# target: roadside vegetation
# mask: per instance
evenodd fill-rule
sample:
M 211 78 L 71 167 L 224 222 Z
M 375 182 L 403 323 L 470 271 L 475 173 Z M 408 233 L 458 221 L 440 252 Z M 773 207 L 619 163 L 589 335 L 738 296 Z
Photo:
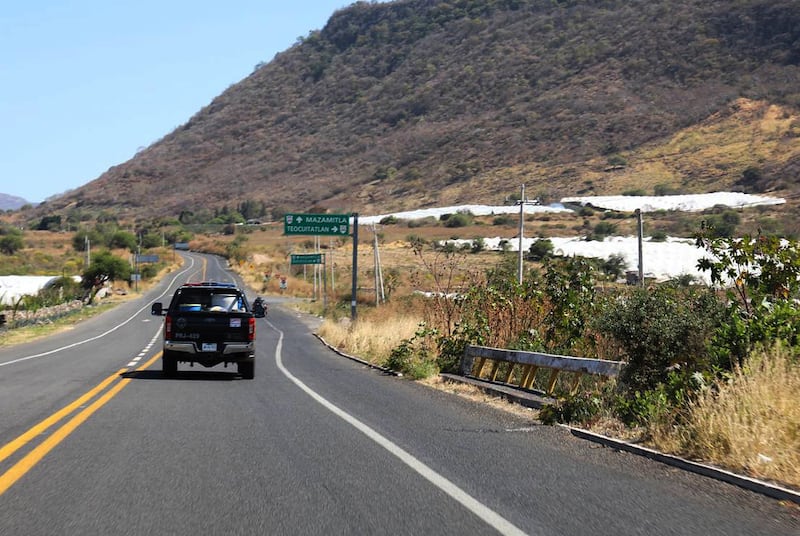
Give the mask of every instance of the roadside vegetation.
M 455 372 L 465 345 L 470 344 L 626 361 L 627 365 L 618 381 L 601 383 L 584 379 L 576 393 L 567 385 L 556 385 L 558 401 L 539 412 L 543 423 L 569 423 L 642 442 L 659 450 L 709 462 L 737 471 L 800 488 L 800 414 L 795 407 L 800 370 L 800 246 L 796 241 L 760 234 L 733 239 L 708 227 L 696 238 L 717 260 L 702 263 L 715 285 L 707 287 L 680 280 L 640 288 L 603 283 L 605 275 L 598 264 L 586 259 L 548 257 L 527 271 L 522 284 L 517 284 L 514 264 L 507 255 L 491 270 L 467 271 L 469 251 L 434 248 L 420 242 L 415 245 L 421 287 L 433 289 L 427 297 L 407 300 L 401 318 L 385 308 L 350 327 L 340 320 L 326 320 L 319 332 L 334 344 L 417 379 L 442 371 Z M 368 339 L 381 339 L 382 344 L 362 343 L 365 332 Z
M 0 275 L 33 275 L 54 276 L 52 281 L 36 294 L 9 297 L 0 291 L 0 312 L 5 319 L 0 345 L 14 344 L 49 334 L 105 310 L 109 305 L 125 299 L 137 290 L 146 288 L 162 273 L 170 268 L 174 259 L 162 245 L 168 235 L 173 240 L 182 235 L 157 232 L 154 226 L 144 226 L 135 231 L 128 230 L 106 211 L 95 215 L 73 212 L 66 219 L 59 216 L 47 216 L 30 224 L 26 231 L 9 224 L 0 225 L 0 237 L 13 237 L 5 245 L 0 255 Z M 136 263 L 135 256 L 144 253 L 159 256 L 158 262 Z M 132 275 L 138 270 L 139 280 L 132 282 Z M 72 233 L 65 228 L 76 228 Z M 102 290 L 102 299 L 97 297 Z

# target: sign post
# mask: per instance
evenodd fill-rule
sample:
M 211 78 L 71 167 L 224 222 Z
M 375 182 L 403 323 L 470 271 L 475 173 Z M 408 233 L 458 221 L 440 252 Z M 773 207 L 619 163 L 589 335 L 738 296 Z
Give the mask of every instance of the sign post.
M 351 318 L 351 321 L 355 322 L 357 314 L 356 309 L 357 299 L 357 268 L 358 228 L 358 213 L 353 213 L 353 247 L 352 270 Z

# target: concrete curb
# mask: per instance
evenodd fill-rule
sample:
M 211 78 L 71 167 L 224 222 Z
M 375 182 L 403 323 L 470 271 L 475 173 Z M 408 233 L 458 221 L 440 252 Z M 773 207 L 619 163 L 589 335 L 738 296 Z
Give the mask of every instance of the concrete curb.
M 749 477 L 744 476 L 712 466 L 691 461 L 671 455 L 666 454 L 644 447 L 621 441 L 588 431 L 566 425 L 559 425 L 569 430 L 575 436 L 584 439 L 615 449 L 646 457 L 671 466 L 735 485 L 753 492 L 759 493 L 778 500 L 790 501 L 800 505 L 800 492 Z
M 545 405 L 555 402 L 555 400 L 544 395 L 529 391 L 521 391 L 517 388 L 496 382 L 490 382 L 486 380 L 479 380 L 474 378 L 445 373 L 441 373 L 439 376 L 447 381 L 460 383 L 470 385 L 488 394 L 502 398 L 525 407 L 536 409 L 540 409 Z
M 363 365 L 397 377 L 402 377 L 402 374 L 384 367 L 371 363 L 360 358 L 343 352 L 334 346 L 328 343 L 323 337 L 316 333 L 313 333 L 315 337 L 323 343 L 327 348 L 341 356 Z

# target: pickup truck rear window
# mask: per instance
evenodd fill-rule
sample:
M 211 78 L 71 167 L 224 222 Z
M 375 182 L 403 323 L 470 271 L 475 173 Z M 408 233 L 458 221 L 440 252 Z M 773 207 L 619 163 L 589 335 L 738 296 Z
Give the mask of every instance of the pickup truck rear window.
M 176 306 L 179 312 L 242 312 L 246 311 L 243 299 L 240 295 L 234 292 L 226 291 L 213 292 L 189 289 L 181 291 Z

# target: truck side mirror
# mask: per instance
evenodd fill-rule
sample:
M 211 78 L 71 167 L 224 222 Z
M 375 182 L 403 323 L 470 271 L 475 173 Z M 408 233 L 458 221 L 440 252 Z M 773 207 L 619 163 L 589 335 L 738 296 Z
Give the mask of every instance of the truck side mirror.
M 161 302 L 157 302 L 152 304 L 151 309 L 151 314 L 153 315 L 162 316 L 163 314 L 163 306 Z

